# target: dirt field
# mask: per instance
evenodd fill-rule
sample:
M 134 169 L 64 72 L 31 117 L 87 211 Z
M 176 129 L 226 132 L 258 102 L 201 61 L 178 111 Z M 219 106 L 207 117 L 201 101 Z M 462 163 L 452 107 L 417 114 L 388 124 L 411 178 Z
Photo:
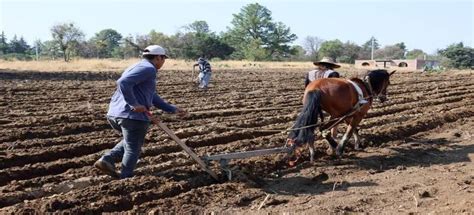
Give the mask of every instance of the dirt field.
M 274 155 L 230 162 L 237 174 L 233 181 L 215 182 L 190 159 L 169 137 L 156 127 L 150 129 L 134 179 L 114 180 L 101 174 L 91 166 L 104 152 L 118 142 L 119 136 L 106 124 L 105 113 L 119 74 L 102 72 L 49 73 L 45 72 L 17 72 L 2 70 L 0 76 L 0 213 L 39 212 L 70 212 L 76 214 L 125 211 L 132 212 L 217 212 L 236 213 L 297 212 L 335 213 L 348 212 L 388 213 L 474 213 L 474 131 L 474 74 L 470 73 L 451 75 L 447 72 L 442 74 L 399 73 L 392 76 L 388 102 L 375 104 L 362 124 L 361 133 L 366 147 L 361 151 L 348 150 L 342 159 L 336 159 L 324 154 L 328 145 L 324 142 L 317 142 L 317 160 L 313 165 L 307 161 L 293 168 L 280 167 L 283 155 Z M 304 71 L 262 70 L 226 70 L 215 72 L 212 87 L 206 92 L 198 90 L 189 82 L 189 75 L 182 71 L 166 71 L 159 74 L 159 93 L 167 100 L 193 112 L 186 120 L 180 120 L 171 115 L 163 115 L 164 121 L 191 147 L 200 155 L 268 148 L 282 146 L 287 134 L 273 130 L 285 129 L 291 126 L 300 108 L 303 88 Z M 250 130 L 230 130 L 226 127 L 248 127 Z M 218 165 L 212 167 L 218 172 Z

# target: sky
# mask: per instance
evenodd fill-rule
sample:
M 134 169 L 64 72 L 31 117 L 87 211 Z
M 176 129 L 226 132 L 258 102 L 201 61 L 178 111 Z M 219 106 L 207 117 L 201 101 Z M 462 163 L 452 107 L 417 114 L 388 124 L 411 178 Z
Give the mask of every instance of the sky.
M 244 5 L 257 2 L 270 10 L 274 21 L 280 21 L 289 27 L 299 37 L 293 44 L 302 45 L 305 37 L 315 36 L 325 40 L 339 39 L 344 42 L 351 41 L 361 45 L 374 36 L 381 46 L 404 42 L 408 49 L 421 49 L 430 54 L 451 44 L 461 42 L 473 48 L 474 32 L 474 0 L 312 0 L 264 0 L 260 1 L 232 0 L 110 0 L 0 0 L 0 31 L 4 31 L 9 40 L 15 35 L 22 36 L 31 44 L 38 39 L 43 41 L 51 39 L 50 28 L 57 23 L 73 22 L 85 33 L 87 40 L 102 29 L 111 28 L 124 35 L 146 34 L 152 30 L 170 35 L 182 30 L 182 27 L 197 20 L 205 20 L 212 31 L 219 33 L 227 30 L 231 25 L 233 14 L 237 14 Z

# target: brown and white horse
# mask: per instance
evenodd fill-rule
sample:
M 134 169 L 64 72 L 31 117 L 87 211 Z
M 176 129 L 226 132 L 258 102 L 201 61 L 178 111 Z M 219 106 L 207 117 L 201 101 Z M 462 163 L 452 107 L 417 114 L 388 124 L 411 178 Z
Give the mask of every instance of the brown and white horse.
M 339 144 L 329 135 L 325 135 L 333 152 L 340 157 L 343 153 L 345 145 L 352 135 L 355 137 L 355 149 L 360 148 L 360 138 L 357 127 L 361 121 L 366 115 L 372 104 L 373 98 L 377 98 L 382 102 L 387 101 L 387 88 L 390 83 L 389 77 L 396 71 L 389 73 L 386 70 L 374 70 L 368 72 L 364 79 L 354 78 L 348 80 L 340 78 L 334 78 L 320 79 L 312 82 L 306 87 L 303 100 L 304 104 L 303 108 L 296 121 L 287 139 L 287 145 L 294 149 L 291 154 L 294 164 L 301 154 L 302 147 L 305 143 L 309 144 L 311 163 L 314 159 L 314 153 L 315 129 L 318 123 L 318 116 L 322 116 L 322 109 L 330 115 L 330 122 L 335 120 L 337 124 L 345 121 L 348 125 L 347 129 Z M 319 130 L 323 130 L 332 125 L 319 126 Z M 344 118 L 338 121 L 336 119 Z

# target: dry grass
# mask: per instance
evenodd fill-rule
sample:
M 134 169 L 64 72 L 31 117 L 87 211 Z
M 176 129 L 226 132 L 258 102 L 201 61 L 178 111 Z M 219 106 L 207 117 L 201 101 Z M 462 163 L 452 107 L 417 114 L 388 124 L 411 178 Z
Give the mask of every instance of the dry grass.
M 0 69 L 16 70 L 21 71 L 40 71 L 49 72 L 80 71 L 120 71 L 130 65 L 134 63 L 138 59 L 122 60 L 112 60 L 90 59 L 83 59 L 79 60 L 74 60 L 70 62 L 66 62 L 59 60 L 51 61 L 53 60 L 29 61 L 0 61 Z
M 140 60 L 138 59 L 119 60 L 107 59 L 82 59 L 78 60 L 74 60 L 70 62 L 58 61 L 4 61 L 0 60 L 0 69 L 27 71 L 44 71 L 48 72 L 81 71 L 115 71 L 120 72 L 129 66 Z M 211 63 L 213 70 L 232 69 L 286 69 L 284 68 L 293 69 L 305 69 L 309 70 L 314 68 L 311 62 L 262 62 L 240 61 L 212 61 Z M 192 66 L 195 62 L 191 61 L 168 59 L 163 68 L 165 70 L 191 70 Z M 352 65 L 343 65 L 343 69 L 349 69 L 353 67 Z
M 50 61 L 45 60 L 35 61 L 8 61 L 0 60 L 0 69 L 22 71 L 64 72 L 77 72 L 81 71 L 96 72 L 106 71 L 121 72 L 129 66 L 139 61 L 141 59 L 136 58 L 134 59 L 123 60 L 105 59 L 84 59 L 74 60 L 70 62 L 65 62 L 60 60 Z M 264 62 L 242 61 L 211 61 L 211 63 L 213 70 L 238 69 L 252 70 L 257 69 L 294 69 L 304 71 L 308 71 L 315 68 L 311 62 Z M 191 71 L 194 61 L 177 60 L 173 59 L 168 59 L 163 68 L 165 70 L 184 70 Z M 342 67 L 336 70 L 344 74 L 345 77 L 359 77 L 364 74 L 368 69 L 380 69 L 378 68 L 356 68 L 351 64 L 341 64 Z M 473 70 L 450 70 L 449 73 L 454 74 L 473 74 Z M 393 68 L 386 68 L 389 70 L 396 70 L 400 73 L 412 73 L 413 71 L 402 68 Z

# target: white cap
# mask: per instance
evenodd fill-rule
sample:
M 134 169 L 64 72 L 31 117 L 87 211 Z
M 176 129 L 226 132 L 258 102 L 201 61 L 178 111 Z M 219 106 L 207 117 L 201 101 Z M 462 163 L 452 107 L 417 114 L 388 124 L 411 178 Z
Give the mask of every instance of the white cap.
M 164 58 L 168 58 L 168 57 L 164 48 L 158 45 L 151 45 L 147 47 L 144 50 L 142 55 L 161 55 L 166 57 Z

